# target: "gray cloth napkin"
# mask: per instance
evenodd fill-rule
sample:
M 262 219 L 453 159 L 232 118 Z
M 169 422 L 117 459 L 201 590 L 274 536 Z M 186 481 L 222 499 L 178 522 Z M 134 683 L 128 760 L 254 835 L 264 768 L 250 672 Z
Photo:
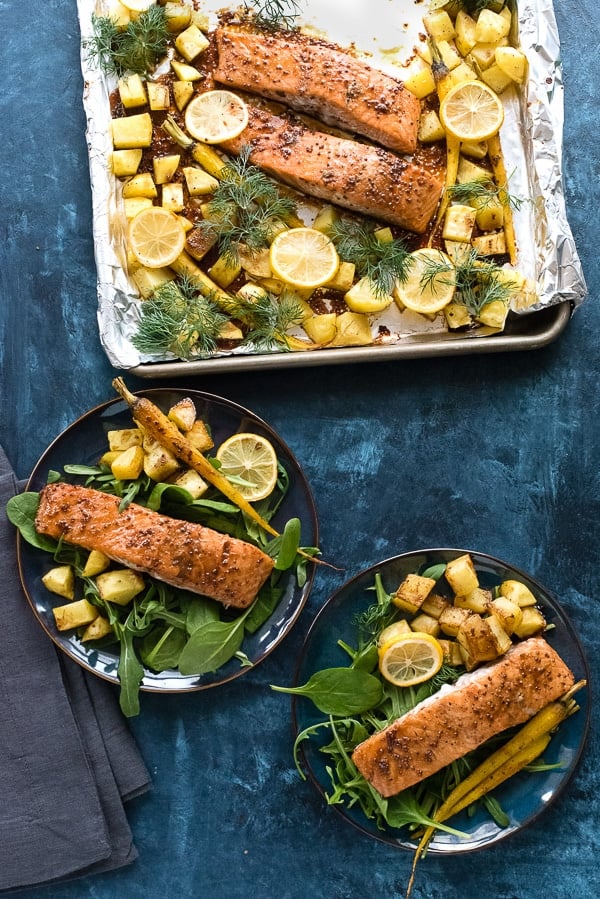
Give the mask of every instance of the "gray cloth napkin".
M 131 863 L 137 856 L 123 803 L 147 790 L 151 779 L 120 709 L 113 686 L 85 672 L 81 667 L 58 651 L 35 619 L 22 590 L 16 564 L 15 529 L 6 519 L 5 502 L 23 487 L 16 480 L 4 452 L 0 449 L 0 890 L 13 890 L 114 869 Z

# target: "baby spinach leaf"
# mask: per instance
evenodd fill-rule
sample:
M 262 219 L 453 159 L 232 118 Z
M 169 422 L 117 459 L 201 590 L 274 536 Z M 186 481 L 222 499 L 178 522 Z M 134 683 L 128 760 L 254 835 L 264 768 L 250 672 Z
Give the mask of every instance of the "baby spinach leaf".
M 232 622 L 218 621 L 209 621 L 194 630 L 181 654 L 179 662 L 179 669 L 182 675 L 204 674 L 215 671 L 237 653 L 241 646 L 244 634 L 244 614 Z
M 267 620 L 273 612 L 280 600 L 283 592 L 281 588 L 268 584 L 262 588 L 252 606 L 246 619 L 245 626 L 246 632 L 251 633 L 255 633 Z
M 437 581 L 443 576 L 446 570 L 446 563 L 439 563 L 441 564 L 434 565 L 424 570 L 421 574 L 422 577 L 426 577 L 431 578 Z
M 219 620 L 219 611 L 217 607 L 216 602 L 197 595 L 189 594 L 181 600 L 181 609 L 185 616 L 185 625 L 188 635 L 190 635 L 201 626 L 208 622 Z
M 292 518 L 286 522 L 283 532 L 280 539 L 280 544 L 275 563 L 275 569 L 281 571 L 289 569 L 294 563 L 300 543 L 301 529 L 301 524 L 299 518 Z
M 323 669 L 312 675 L 305 685 L 289 688 L 270 685 L 276 691 L 307 696 L 322 713 L 344 717 L 365 712 L 378 705 L 382 698 L 382 685 L 378 678 L 361 669 L 340 667 Z
M 6 507 L 8 520 L 19 530 L 24 540 L 39 549 L 52 553 L 56 551 L 58 544 L 54 539 L 37 533 L 35 526 L 35 518 L 39 504 L 39 492 L 25 492 L 9 499 Z
M 170 625 L 162 629 L 154 629 L 147 634 L 142 641 L 140 647 L 140 658 L 147 667 L 155 671 L 161 671 L 177 667 L 181 653 L 188 640 L 188 634 L 183 630 Z

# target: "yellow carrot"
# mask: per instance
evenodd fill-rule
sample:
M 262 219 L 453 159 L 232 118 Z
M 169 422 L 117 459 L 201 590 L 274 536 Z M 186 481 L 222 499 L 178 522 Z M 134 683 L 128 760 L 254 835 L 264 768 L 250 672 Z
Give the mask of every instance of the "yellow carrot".
M 541 754 L 549 743 L 551 734 L 565 719 L 579 709 L 572 695 L 587 683 L 583 680 L 578 682 L 560 698 L 548 704 L 537 713 L 506 743 L 488 757 L 451 791 L 447 798 L 432 816 L 433 820 L 442 823 L 486 794 L 521 770 Z M 411 873 L 405 896 L 409 899 L 414 882 L 416 866 L 427 847 L 436 828 L 430 825 L 424 832 L 415 852 Z
M 134 418 L 146 432 L 187 465 L 192 468 L 219 490 L 263 529 L 273 536 L 280 536 L 278 532 L 264 519 L 227 478 L 216 469 L 201 452 L 196 449 L 158 407 L 147 398 L 136 396 L 128 390 L 122 378 L 115 378 L 112 385 L 130 407 Z
M 512 265 L 517 265 L 517 255 L 516 240 L 512 210 L 508 193 L 508 180 L 499 133 L 488 139 L 488 154 L 495 181 L 500 193 L 500 198 L 503 203 L 503 227 L 509 260 Z
M 448 208 L 450 201 L 450 188 L 456 183 L 460 158 L 460 141 L 449 134 L 446 134 L 446 172 L 444 189 L 432 231 L 427 245 L 431 247 L 438 228 L 444 217 Z

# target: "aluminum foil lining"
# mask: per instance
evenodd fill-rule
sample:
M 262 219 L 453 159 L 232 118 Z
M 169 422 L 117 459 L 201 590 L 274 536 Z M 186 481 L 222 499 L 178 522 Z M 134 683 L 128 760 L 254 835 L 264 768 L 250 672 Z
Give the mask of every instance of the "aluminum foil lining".
M 560 54 L 560 40 L 551 0 L 523 0 L 519 5 L 519 42 L 529 61 L 528 82 L 521 91 L 505 94 L 505 120 L 501 133 L 511 195 L 527 199 L 514 214 L 519 256 L 516 268 L 539 285 L 539 303 L 516 314 L 528 314 L 568 300 L 575 309 L 588 294 L 575 243 L 566 217 L 562 165 L 564 91 Z M 93 204 L 93 234 L 97 274 L 98 321 L 101 342 L 113 367 L 127 369 L 153 362 L 175 361 L 175 357 L 142 355 L 130 343 L 139 319 L 140 298 L 125 274 L 126 247 L 120 182 L 111 175 L 110 92 L 116 88 L 116 80 L 106 79 L 90 61 L 85 43 L 92 33 L 92 15 L 110 15 L 111 0 L 77 0 L 82 42 L 81 62 L 84 85 L 83 96 Z M 410 59 L 423 34 L 424 4 L 416 0 L 392 4 L 385 0 L 303 0 L 299 24 L 344 46 L 350 46 L 386 71 L 398 74 L 398 67 Z M 404 336 L 428 332 L 442 338 L 447 333 L 442 315 L 431 321 L 406 311 L 401 313 L 393 306 L 377 318 L 374 335 L 379 324 L 387 327 L 386 343 L 399 343 Z M 215 21 L 224 3 L 205 0 L 201 9 Z M 247 346 L 221 355 L 253 354 Z

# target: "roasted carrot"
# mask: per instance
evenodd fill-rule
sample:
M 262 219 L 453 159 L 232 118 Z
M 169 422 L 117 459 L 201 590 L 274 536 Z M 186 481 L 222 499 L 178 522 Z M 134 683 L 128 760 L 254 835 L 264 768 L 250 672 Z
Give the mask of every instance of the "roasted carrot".
M 508 190 L 508 180 L 499 133 L 488 139 L 488 155 L 501 201 L 503 201 L 503 227 L 510 263 L 516 266 L 517 258 L 516 240 L 512 212 Z
M 446 213 L 450 200 L 450 188 L 456 183 L 460 158 L 460 141 L 446 133 L 446 169 L 444 189 L 428 244 L 432 245 L 436 232 Z M 436 87 L 436 92 L 440 103 L 454 84 L 450 71 L 443 59 L 435 40 L 429 35 L 428 44 L 432 58 L 431 68 Z
M 488 757 L 451 791 L 446 799 L 432 816 L 435 821 L 442 823 L 468 806 L 520 771 L 542 753 L 548 744 L 552 733 L 562 722 L 579 708 L 572 696 L 587 683 L 583 680 L 578 682 L 559 699 L 548 704 L 537 713 L 506 743 Z M 415 852 L 410 878 L 405 896 L 409 899 L 413 887 L 416 865 L 426 849 L 435 831 L 435 826 L 429 826 L 424 832 Z
M 215 469 L 202 453 L 196 449 L 158 407 L 147 398 L 134 395 L 127 388 L 122 378 L 115 378 L 112 383 L 115 389 L 130 407 L 133 417 L 144 430 L 164 447 L 172 452 L 175 456 L 197 472 L 220 491 L 264 530 L 275 537 L 281 535 L 266 521 L 225 476 Z

